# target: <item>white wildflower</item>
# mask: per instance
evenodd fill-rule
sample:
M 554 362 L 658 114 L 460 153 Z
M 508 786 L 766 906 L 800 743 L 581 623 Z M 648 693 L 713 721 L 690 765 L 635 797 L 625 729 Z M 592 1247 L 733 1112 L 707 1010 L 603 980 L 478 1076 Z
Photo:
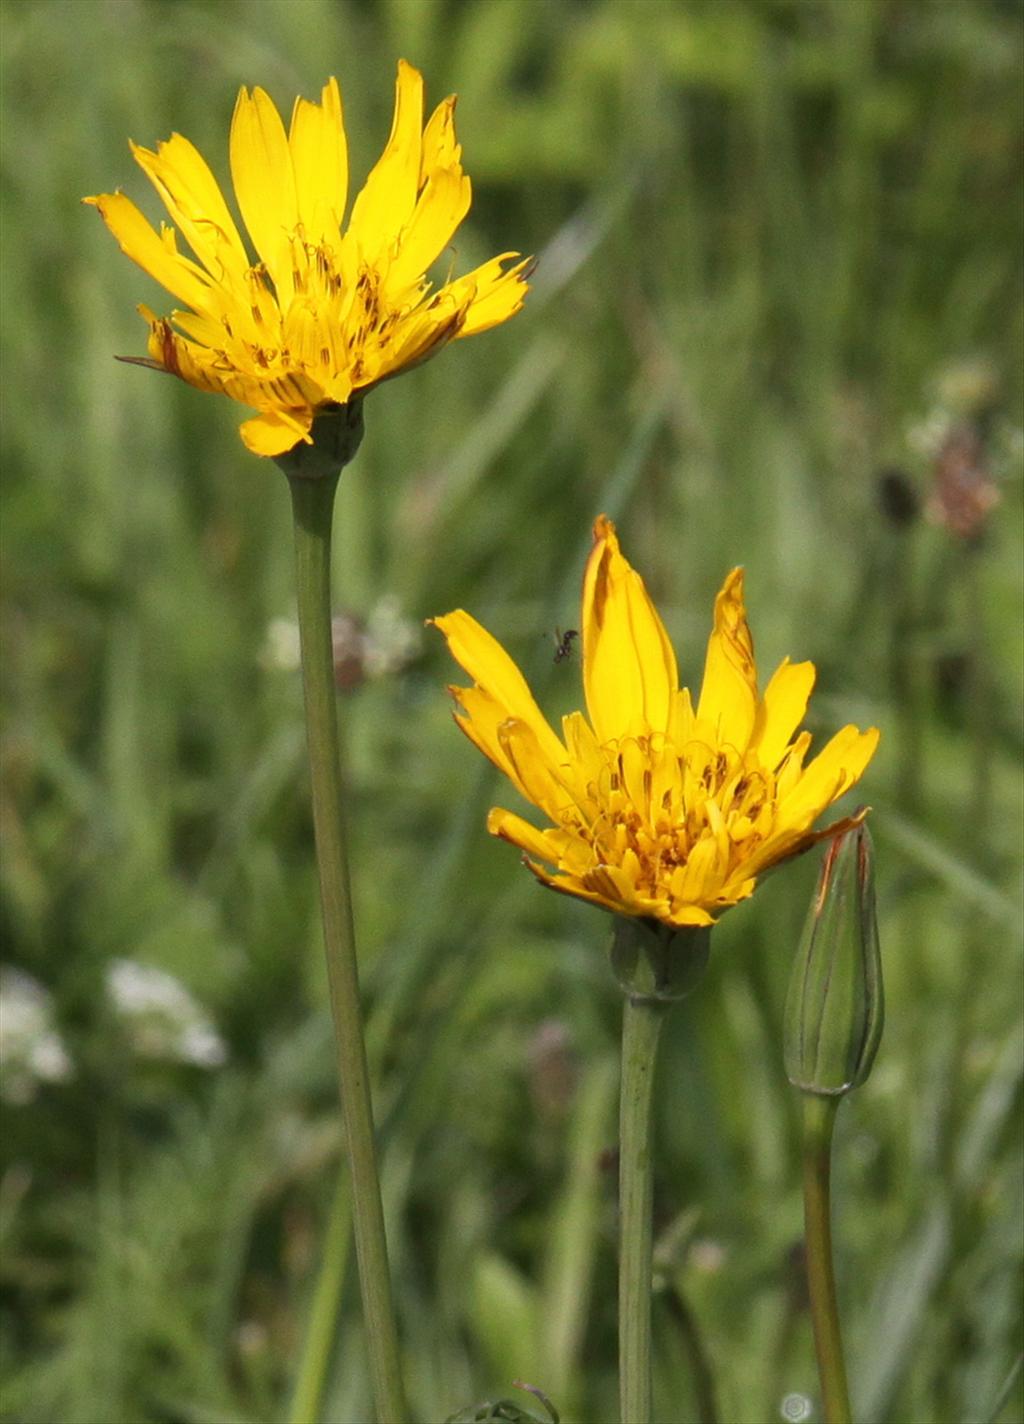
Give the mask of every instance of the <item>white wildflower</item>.
M 114 1007 L 128 1031 L 132 1047 L 142 1057 L 191 1063 L 204 1068 L 216 1068 L 227 1060 L 227 1046 L 200 1006 L 181 982 L 161 969 L 126 959 L 116 959 L 109 965 L 107 973 L 107 990 Z
M 0 1097 L 12 1104 L 20 1105 L 34 1101 L 40 1083 L 64 1081 L 73 1073 L 73 1065 L 53 1021 L 53 1000 L 47 990 L 27 973 L 5 966 L 0 972 Z

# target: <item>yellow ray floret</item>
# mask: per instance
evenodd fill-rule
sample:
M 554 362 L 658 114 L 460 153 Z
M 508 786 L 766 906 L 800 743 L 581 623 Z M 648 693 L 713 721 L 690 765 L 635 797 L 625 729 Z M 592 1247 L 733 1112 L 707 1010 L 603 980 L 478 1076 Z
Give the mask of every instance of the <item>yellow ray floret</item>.
M 811 736 L 799 730 L 815 679 L 813 664 L 783 662 L 760 695 L 740 569 L 730 572 L 718 596 L 696 711 L 688 690 L 679 688 L 675 656 L 665 628 L 640 578 L 621 553 L 614 525 L 602 515 L 594 525 L 594 545 L 584 576 L 581 616 L 583 678 L 587 715 L 577 711 L 564 718 L 560 737 L 541 713 L 522 674 L 496 640 L 462 609 L 433 620 L 446 638 L 451 652 L 475 685 L 452 689 L 458 725 L 551 824 L 541 830 L 508 809 L 492 809 L 487 829 L 520 848 L 531 871 L 543 884 L 625 915 L 648 917 L 673 927 L 710 925 L 723 910 L 752 894 L 759 876 L 776 864 L 855 824 L 866 812 L 813 830 L 819 816 L 859 780 L 874 753 L 880 733 L 847 725 L 805 766 Z
M 213 174 L 195 147 L 178 133 L 152 151 L 131 144 L 132 153 L 164 202 L 173 224 L 157 233 L 131 200 L 118 192 L 90 197 L 124 252 L 186 307 L 165 318 L 139 307 L 150 328 L 148 363 L 205 390 L 224 394 L 258 411 L 240 427 L 243 440 L 257 455 L 276 456 L 306 440 L 317 412 L 346 403 L 388 377 L 427 358 L 452 339 L 483 331 L 511 317 L 522 306 L 530 263 L 509 252 L 436 289 L 426 275 L 468 212 L 472 195 L 454 130 L 455 97 L 446 98 L 423 126 L 423 78 L 412 66 L 399 61 L 392 135 L 343 223 L 348 193 L 347 145 L 339 89 L 333 78 L 323 87 L 320 104 L 297 98 L 287 134 L 274 103 L 262 89 L 240 90 L 231 125 L 229 155 L 235 198 L 256 257 L 250 256 Z M 176 233 L 184 239 L 194 256 L 178 252 Z

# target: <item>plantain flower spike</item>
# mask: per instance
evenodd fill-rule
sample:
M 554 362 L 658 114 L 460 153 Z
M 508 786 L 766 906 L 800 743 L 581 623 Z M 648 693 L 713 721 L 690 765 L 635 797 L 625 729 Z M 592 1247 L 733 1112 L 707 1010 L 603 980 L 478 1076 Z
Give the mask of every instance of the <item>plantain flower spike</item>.
M 799 947 L 787 996 L 784 1039 L 785 1068 L 791 1084 L 806 1093 L 827 1097 L 839 1097 L 864 1081 L 871 1070 L 881 1038 L 884 1019 L 883 985 L 876 916 L 872 843 L 866 824 L 857 824 L 836 837 L 825 854 L 815 895 Z
M 449 341 L 481 332 L 510 318 L 522 306 L 530 262 L 508 252 L 435 289 L 426 275 L 470 209 L 471 191 L 454 130 L 455 96 L 444 99 L 423 126 L 423 76 L 405 61 L 399 61 L 391 136 L 343 225 L 348 193 L 347 144 L 338 83 L 329 78 L 318 103 L 296 99 L 288 133 L 271 99 L 261 88 L 240 89 L 231 124 L 229 158 L 237 205 L 257 257 L 253 261 L 206 160 L 177 132 L 153 151 L 131 144 L 133 156 L 153 184 L 176 226 L 157 233 L 130 199 L 119 192 L 89 197 L 125 253 L 184 305 L 166 317 L 138 307 L 149 326 L 148 358 L 129 358 L 177 376 L 201 390 L 224 394 L 258 412 L 239 429 L 245 445 L 256 454 L 277 458 L 300 444 L 313 444 L 313 419 L 359 401 L 371 387 L 430 357 Z M 348 447 L 359 440 L 354 416 L 346 422 Z M 179 253 L 175 228 L 194 256 Z
M 559 736 L 539 709 L 521 672 L 494 638 L 464 610 L 432 620 L 474 686 L 451 688 L 457 725 L 549 822 L 542 830 L 511 810 L 494 808 L 488 818 L 489 831 L 522 849 L 527 866 L 542 884 L 647 923 L 652 932 L 712 925 L 724 910 L 751 895 L 762 873 L 820 841 L 855 826 L 865 813 L 814 830 L 818 817 L 860 778 L 876 748 L 879 732 L 846 726 L 805 766 L 811 738 L 800 726 L 815 677 L 813 664 L 782 662 L 761 694 L 744 604 L 742 569 L 730 572 L 717 598 L 699 701 L 679 685 L 675 653 L 642 581 L 621 553 L 614 524 L 600 516 L 583 583 L 581 622 L 583 681 L 587 715 L 578 710 L 563 718 Z

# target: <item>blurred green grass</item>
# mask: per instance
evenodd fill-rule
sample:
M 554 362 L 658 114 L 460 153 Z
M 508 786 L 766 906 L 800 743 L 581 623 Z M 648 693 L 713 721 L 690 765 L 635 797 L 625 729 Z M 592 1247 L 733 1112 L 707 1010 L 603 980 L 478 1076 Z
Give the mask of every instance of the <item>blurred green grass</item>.
M 606 509 L 666 614 L 687 680 L 698 679 L 714 592 L 731 563 L 746 564 L 753 631 L 766 669 L 787 653 L 819 663 L 816 734 L 855 719 L 885 732 L 863 794 L 874 803 L 889 1021 L 875 1075 L 842 1112 L 837 1152 L 839 1268 L 858 1418 L 919 1423 L 988 1419 L 1021 1344 L 1020 602 L 1021 538 L 1020 6 L 995 0 L 726 0 L 722 3 L 399 0 L 7 0 L 3 8 L 3 923 L 6 959 L 47 988 L 73 1073 L 6 1108 L 0 1202 L 1 1418 L 22 1424 L 266 1420 L 285 1414 L 340 1155 L 295 674 L 268 657 L 268 627 L 293 612 L 287 494 L 278 473 L 241 449 L 235 408 L 110 359 L 144 346 L 134 303 L 167 304 L 77 200 L 120 184 L 158 216 L 126 145 L 184 131 L 225 178 L 227 125 L 238 84 L 262 83 L 283 106 L 338 74 L 357 175 L 384 141 L 398 55 L 423 68 L 433 101 L 455 89 L 474 212 L 454 243 L 458 270 L 510 246 L 542 256 L 524 314 L 372 395 L 363 450 L 344 478 L 337 521 L 337 605 L 365 617 L 388 594 L 411 623 L 463 604 L 504 639 L 559 711 L 577 705 L 578 668 L 552 664 L 552 630 L 573 625 L 591 518 Z M 604 964 L 604 920 L 538 888 L 482 829 L 486 807 L 506 792 L 451 726 L 443 685 L 453 670 L 430 637 L 409 667 L 347 694 L 358 914 L 398 1300 L 418 1418 L 430 1422 L 525 1377 L 583 1424 L 614 1419 L 614 1176 L 598 1164 L 613 1135 L 617 1001 Z M 658 1202 L 668 1286 L 656 1312 L 659 1418 L 699 1418 L 678 1294 L 699 1322 L 725 1422 L 775 1419 L 785 1394 L 816 1395 L 810 1335 L 792 1252 L 801 1230 L 792 1097 L 780 1070 L 785 982 L 815 867 L 796 864 L 723 920 L 703 991 L 679 1013 L 662 1062 Z M 163 968 L 186 985 L 227 1044 L 219 1069 L 143 1058 L 110 1008 L 104 983 L 119 958 Z M 938 487 L 929 433 L 955 417 L 975 430 L 1002 500 L 972 542 L 923 517 L 895 523 L 879 500 L 879 472 L 898 467 L 920 504 Z M 366 1419 L 369 1407 L 353 1281 L 347 1280 L 325 1418 Z M 1019 1380 L 998 1419 L 1024 1419 Z

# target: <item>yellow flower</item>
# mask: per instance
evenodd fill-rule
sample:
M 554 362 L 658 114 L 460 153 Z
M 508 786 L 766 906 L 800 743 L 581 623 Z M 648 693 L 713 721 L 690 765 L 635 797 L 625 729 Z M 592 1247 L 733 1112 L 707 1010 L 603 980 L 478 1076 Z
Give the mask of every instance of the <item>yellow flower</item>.
M 173 227 L 156 232 L 135 205 L 120 192 L 90 197 L 125 253 L 187 307 L 163 318 L 139 306 L 150 327 L 148 364 L 172 373 L 201 389 L 224 394 L 260 412 L 240 427 L 247 448 L 265 457 L 280 455 L 302 440 L 308 443 L 314 415 L 365 394 L 372 386 L 433 354 L 450 339 L 478 333 L 511 317 L 523 303 L 529 263 L 508 252 L 433 291 L 425 273 L 442 252 L 469 209 L 472 193 L 454 131 L 455 96 L 443 100 L 424 127 L 421 73 L 399 61 L 393 124 L 389 141 L 353 205 L 347 228 L 342 232 L 348 185 L 347 147 L 338 84 L 332 77 L 323 88 L 320 105 L 297 98 L 288 135 L 270 98 L 261 88 L 239 92 L 230 132 L 230 164 L 237 204 L 259 260 L 252 262 L 216 181 L 198 150 L 177 132 L 154 152 L 131 144 L 132 154 L 155 187 L 196 261 L 178 251 Z
M 561 739 L 543 716 L 518 668 L 492 636 L 462 609 L 432 621 L 446 637 L 450 651 L 476 685 L 452 689 L 460 728 L 552 823 L 542 831 L 511 811 L 494 808 L 487 829 L 526 851 L 525 862 L 543 884 L 628 916 L 648 917 L 671 927 L 710 925 L 722 911 L 750 895 L 763 871 L 862 820 L 865 811 L 817 831 L 810 828 L 822 812 L 858 781 L 875 751 L 880 733 L 847 726 L 805 767 L 811 734 L 798 731 L 815 678 L 813 664 L 782 662 L 761 696 L 744 605 L 742 569 L 731 571 L 716 601 L 699 703 L 694 711 L 688 689 L 680 690 L 674 651 L 642 581 L 620 552 L 614 525 L 602 515 L 594 525 L 595 542 L 584 576 L 581 617 L 583 678 L 589 721 L 578 710 L 563 718 Z

